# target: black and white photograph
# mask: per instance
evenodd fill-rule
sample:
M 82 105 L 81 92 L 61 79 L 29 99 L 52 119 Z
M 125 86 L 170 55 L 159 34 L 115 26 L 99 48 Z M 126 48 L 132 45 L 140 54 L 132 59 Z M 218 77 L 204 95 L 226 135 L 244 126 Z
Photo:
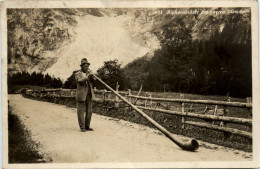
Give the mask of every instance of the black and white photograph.
M 47 164 L 50 169 L 57 164 L 65 168 L 71 163 L 70 168 L 79 167 L 87 167 L 91 164 L 104 165 L 108 164 L 112 167 L 136 167 L 143 163 L 148 163 L 147 167 L 163 167 L 174 167 L 174 163 L 186 162 L 194 167 L 203 167 L 200 163 L 213 162 L 215 166 L 223 162 L 219 167 L 229 167 L 227 162 L 234 161 L 230 166 L 241 163 L 259 165 L 258 153 L 255 149 L 259 142 L 256 128 L 259 124 L 257 105 L 259 101 L 259 83 L 258 65 L 258 47 L 254 47 L 258 34 L 254 29 L 258 28 L 256 20 L 257 11 L 251 7 L 254 1 L 247 5 L 228 6 L 221 4 L 209 6 L 190 6 L 180 7 L 172 5 L 145 7 L 84 6 L 79 7 L 69 6 L 72 2 L 65 6 L 35 7 L 29 5 L 5 7 L 3 12 L 7 18 L 1 20 L 6 25 L 5 36 L 1 41 L 6 55 L 2 55 L 2 85 L 6 91 L 6 96 L 2 96 L 6 111 L 2 110 L 4 146 L 6 150 L 3 156 L 4 168 L 26 167 L 30 163 L 37 168 Z

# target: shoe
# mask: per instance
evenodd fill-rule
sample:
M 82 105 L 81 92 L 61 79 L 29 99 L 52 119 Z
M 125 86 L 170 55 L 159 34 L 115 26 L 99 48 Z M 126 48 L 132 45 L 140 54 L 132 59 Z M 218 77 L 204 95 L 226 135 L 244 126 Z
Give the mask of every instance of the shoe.
M 94 129 L 89 127 L 87 127 L 86 130 L 89 131 L 94 131 Z
M 81 129 L 81 132 L 86 132 L 88 130 L 84 129 Z

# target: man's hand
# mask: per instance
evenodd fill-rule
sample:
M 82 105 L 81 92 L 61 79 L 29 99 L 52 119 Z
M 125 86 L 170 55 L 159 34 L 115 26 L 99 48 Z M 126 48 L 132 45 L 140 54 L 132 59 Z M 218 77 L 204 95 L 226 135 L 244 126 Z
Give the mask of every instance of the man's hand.
M 93 73 L 88 73 L 86 74 L 88 77 L 92 77 L 93 75 Z
M 91 74 L 88 74 L 89 79 L 93 80 L 97 80 L 96 79 L 93 73 L 89 73 Z

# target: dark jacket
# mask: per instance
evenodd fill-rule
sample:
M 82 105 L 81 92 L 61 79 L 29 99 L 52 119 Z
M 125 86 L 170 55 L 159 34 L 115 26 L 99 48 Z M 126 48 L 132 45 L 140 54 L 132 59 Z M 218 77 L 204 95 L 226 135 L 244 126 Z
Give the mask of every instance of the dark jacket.
M 85 101 L 87 96 L 87 94 L 91 94 L 91 98 L 94 97 L 94 93 L 91 82 L 90 83 L 90 78 L 87 79 L 89 80 L 82 82 L 80 82 L 82 78 L 86 77 L 84 76 L 89 76 L 89 73 L 85 73 L 80 70 L 81 71 L 79 71 L 75 73 L 75 77 L 77 85 L 76 98 L 77 101 Z

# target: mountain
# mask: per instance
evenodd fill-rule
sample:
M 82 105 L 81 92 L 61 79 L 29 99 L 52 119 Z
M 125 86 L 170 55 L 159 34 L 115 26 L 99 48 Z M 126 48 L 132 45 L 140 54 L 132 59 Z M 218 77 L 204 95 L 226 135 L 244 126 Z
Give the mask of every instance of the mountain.
M 146 30 L 143 29 L 142 22 L 135 20 L 135 10 L 127 9 L 128 10 L 120 9 L 8 9 L 8 72 L 11 73 L 24 71 L 33 72 L 41 72 L 50 74 L 65 80 L 70 76 L 73 71 L 79 69 L 80 60 L 85 56 L 91 64 L 91 69 L 95 72 L 98 68 L 102 66 L 104 61 L 114 59 L 118 59 L 123 66 L 135 59 L 144 55 L 147 53 L 160 47 L 159 41 L 155 35 L 148 31 L 152 28 L 152 24 L 146 24 Z
M 72 38 L 74 33 L 71 29 L 71 27 L 75 26 L 77 23 L 76 19 L 64 10 L 64 11 L 45 9 L 7 9 L 8 22 L 8 65 L 8 70 L 10 73 L 20 71 L 29 71 L 36 65 L 40 64 L 41 69 L 39 71 L 49 68 L 52 64 L 56 62 L 56 57 L 49 58 L 44 55 L 50 51 L 54 51 L 64 44 L 64 42 L 68 43 Z
M 236 15 L 228 12 L 229 8 L 191 8 L 181 9 L 173 8 L 169 9 L 165 8 L 130 8 L 126 9 L 122 8 L 115 8 L 111 9 L 105 8 L 66 8 L 62 9 L 7 9 L 8 25 L 8 71 L 10 74 L 23 71 L 31 72 L 35 71 L 50 74 L 65 80 L 70 76 L 73 71 L 79 69 L 80 60 L 85 56 L 91 64 L 90 68 L 95 72 L 98 68 L 102 66 L 104 61 L 116 59 L 125 67 L 126 74 L 136 74 L 136 68 L 146 70 L 127 63 L 144 62 L 148 58 L 152 58 L 155 51 L 161 48 L 161 42 L 166 36 L 165 31 L 172 24 L 177 23 L 181 20 L 188 29 L 190 29 L 193 41 L 197 40 L 204 41 L 209 40 L 216 32 L 220 32 L 227 27 L 239 25 L 236 28 L 237 35 L 231 39 L 236 43 L 246 43 L 250 37 L 250 12 Z M 189 10 L 198 10 L 200 13 L 192 14 L 175 14 L 174 11 L 179 11 L 184 12 Z M 224 10 L 226 14 L 216 14 Z M 236 8 L 237 11 L 245 9 L 240 8 Z M 212 11 L 206 14 L 202 11 Z M 133 73 L 129 70 L 133 68 Z M 139 58 L 144 56 L 143 60 Z M 230 38 L 227 34 L 226 38 Z

